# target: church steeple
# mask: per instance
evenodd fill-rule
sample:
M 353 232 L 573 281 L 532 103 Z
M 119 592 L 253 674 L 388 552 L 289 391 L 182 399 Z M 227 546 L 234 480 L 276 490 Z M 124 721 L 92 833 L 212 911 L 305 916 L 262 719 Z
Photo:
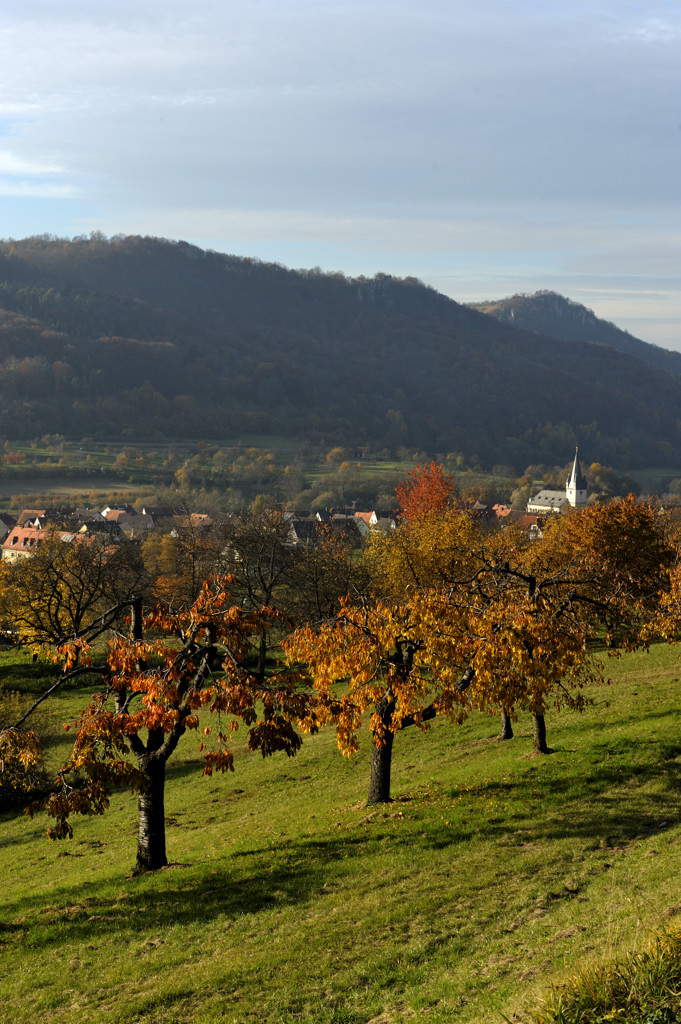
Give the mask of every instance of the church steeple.
M 586 506 L 587 494 L 587 481 L 581 470 L 578 453 L 578 447 L 576 447 L 574 461 L 571 473 L 566 484 L 566 496 L 570 505 L 575 508 L 580 508 Z

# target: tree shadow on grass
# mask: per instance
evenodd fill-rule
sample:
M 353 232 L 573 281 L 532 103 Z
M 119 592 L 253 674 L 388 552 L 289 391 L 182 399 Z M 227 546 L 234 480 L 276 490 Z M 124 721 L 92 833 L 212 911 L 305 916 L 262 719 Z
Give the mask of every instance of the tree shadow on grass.
M 273 866 L 270 862 L 270 847 L 265 847 L 247 857 L 235 857 L 222 869 L 211 869 L 210 875 L 193 865 L 172 864 L 162 871 L 136 879 L 108 878 L 107 883 L 118 883 L 118 889 L 125 885 L 125 895 L 100 896 L 102 883 L 84 883 L 76 890 L 75 884 L 57 886 L 50 891 L 48 907 L 44 891 L 34 898 L 28 897 L 5 905 L 2 918 L 16 931 L 11 922 L 22 922 L 20 929 L 32 948 L 48 950 L 65 942 L 90 942 L 114 929 L 122 938 L 189 924 L 256 914 L 280 906 L 302 903 L 318 895 L 324 885 L 323 866 L 312 866 L 306 861 L 304 845 L 296 850 L 296 858 Z M 339 860 L 342 843 L 340 839 L 330 843 L 312 844 L 317 855 L 322 851 L 322 861 Z M 260 863 L 254 867 L 253 860 L 259 858 Z
M 47 950 L 65 942 L 93 942 L 113 928 L 124 937 L 185 924 L 253 915 L 281 906 L 304 904 L 342 884 L 354 858 L 377 858 L 386 847 L 416 856 L 421 852 L 451 848 L 453 855 L 461 844 L 477 837 L 501 844 L 529 845 L 579 837 L 588 848 L 622 846 L 659 834 L 662 825 L 672 827 L 681 820 L 681 765 L 675 760 L 677 747 L 663 748 L 663 759 L 622 771 L 609 762 L 590 769 L 587 776 L 562 775 L 540 778 L 531 770 L 512 781 L 492 781 L 471 787 L 457 809 L 463 820 L 456 824 L 421 814 L 399 817 L 388 809 L 353 822 L 344 821 L 338 835 L 287 842 L 261 840 L 257 846 L 233 853 L 208 871 L 204 864 L 173 865 L 167 870 L 134 880 L 113 876 L 93 882 L 56 886 L 49 894 L 50 906 L 45 906 L 45 891 L 4 906 L 3 921 L 24 921 L 21 932 L 12 932 L 10 942 L 24 938 L 34 947 Z M 499 818 L 485 817 L 477 798 L 502 798 L 521 810 Z M 102 888 L 115 883 L 119 894 L 102 896 Z M 649 783 L 657 784 L 660 791 L 651 793 Z M 622 789 L 634 781 L 637 788 Z
M 523 842 L 546 842 L 578 837 L 599 846 L 624 845 L 656 834 L 681 822 L 681 764 L 674 759 L 681 750 L 674 745 L 661 745 L 662 759 L 620 770 L 615 763 L 603 762 L 597 767 L 591 766 L 588 775 L 538 778 L 533 772 L 511 781 L 490 781 L 467 789 L 468 796 L 500 797 L 523 809 L 509 818 L 483 820 L 468 836 L 484 831 L 490 838 L 522 837 Z M 433 836 L 432 846 L 439 849 L 449 844 L 446 838 Z M 646 786 L 651 783 L 661 784 L 661 792 L 652 792 Z M 544 799 L 546 790 L 556 809 L 547 808 Z M 625 789 L 632 783 L 636 783 L 636 789 Z M 455 798 L 456 790 L 449 794 Z

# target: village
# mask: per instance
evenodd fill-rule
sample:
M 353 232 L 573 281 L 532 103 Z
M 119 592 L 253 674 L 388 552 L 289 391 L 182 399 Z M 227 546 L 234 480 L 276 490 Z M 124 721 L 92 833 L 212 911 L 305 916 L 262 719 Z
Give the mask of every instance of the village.
M 143 505 L 139 512 L 131 504 L 112 504 L 99 510 L 81 507 L 23 509 L 16 519 L 7 513 L 0 513 L 0 531 L 2 560 L 11 562 L 33 555 L 48 537 L 57 536 L 65 543 L 81 542 L 96 536 L 112 544 L 124 540 L 140 544 L 154 532 L 177 536 L 189 530 L 197 534 L 215 529 L 227 532 L 241 521 L 242 515 L 236 512 L 208 513 L 180 507 Z M 350 507 L 339 507 L 313 512 L 308 510 L 282 511 L 281 516 L 286 526 L 284 545 L 294 549 L 313 545 L 321 535 L 331 531 L 340 535 L 352 546 L 359 546 L 371 532 L 385 533 L 395 529 L 399 520 L 398 509 L 358 509 Z M 477 520 L 502 528 L 512 525 L 532 538 L 539 538 L 547 516 L 585 507 L 587 503 L 587 483 L 576 451 L 573 465 L 564 490 L 541 489 L 528 503 L 525 511 L 511 508 L 508 504 L 473 501 L 462 504 L 466 511 Z

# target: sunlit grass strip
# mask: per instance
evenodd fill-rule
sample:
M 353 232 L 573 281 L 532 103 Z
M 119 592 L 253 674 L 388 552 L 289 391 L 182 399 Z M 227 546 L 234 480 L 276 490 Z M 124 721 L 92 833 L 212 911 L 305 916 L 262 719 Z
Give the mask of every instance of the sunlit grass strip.
M 528 1019 L 528 1024 L 603 1024 L 610 1021 L 625 1021 L 629 1024 L 673 1024 L 681 1019 L 681 927 L 651 937 L 648 949 L 642 952 L 632 952 L 623 957 L 606 963 L 589 965 L 559 985 L 552 988 L 543 1008 L 534 1011 Z

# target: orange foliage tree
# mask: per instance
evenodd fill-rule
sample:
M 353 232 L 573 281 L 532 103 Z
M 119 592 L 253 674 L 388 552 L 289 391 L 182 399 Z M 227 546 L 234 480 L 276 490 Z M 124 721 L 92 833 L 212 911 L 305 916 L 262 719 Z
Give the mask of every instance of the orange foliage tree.
M 370 712 L 369 727 L 372 737 L 372 756 L 368 804 L 389 801 L 393 743 L 396 732 L 413 725 L 427 730 L 427 722 L 438 714 L 448 714 L 452 720 L 462 720 L 462 697 L 464 689 L 460 680 L 460 658 L 456 646 L 435 623 L 414 610 L 409 602 L 364 601 L 354 605 L 346 600 L 336 618 L 316 628 L 309 626 L 299 629 L 284 644 L 290 663 L 307 665 L 316 695 L 313 725 L 335 723 L 338 747 L 348 758 L 358 750 L 363 712 Z
M 409 523 L 428 516 L 440 516 L 454 505 L 456 498 L 456 490 L 453 477 L 446 474 L 443 467 L 432 462 L 414 468 L 405 480 L 398 484 L 396 491 L 397 501 L 402 521 Z
M 339 611 L 342 598 L 349 594 L 363 593 L 367 584 L 367 572 L 366 559 L 359 556 L 354 538 L 346 530 L 335 529 L 328 524 L 320 524 L 316 529 L 314 541 L 295 551 L 289 561 L 286 580 L 287 586 L 285 610 L 295 622 L 302 623 L 332 618 Z
M 45 781 L 41 768 L 42 746 L 35 732 L 18 728 L 5 728 L 0 731 L 0 799 L 20 799 Z
M 364 558 L 370 578 L 370 588 L 372 593 L 385 599 L 401 600 L 413 591 L 427 587 L 449 587 L 453 581 L 469 579 L 479 561 L 479 552 L 486 546 L 478 521 L 465 511 L 449 506 L 439 514 L 431 514 L 401 522 L 398 529 L 385 534 L 375 533 L 370 536 Z
M 300 690 L 298 675 L 283 668 L 258 679 L 247 666 L 251 637 L 277 616 L 267 607 L 250 612 L 232 604 L 227 577 L 212 577 L 205 582 L 194 605 L 174 614 L 163 604 L 144 617 L 140 600 L 133 604 L 131 637 L 114 635 L 104 667 L 91 664 L 90 669 L 101 674 L 101 687 L 74 725 L 76 734 L 72 752 L 57 778 L 57 786 L 45 803 L 47 812 L 56 821 L 47 834 L 52 838 L 64 838 L 73 834 L 69 818 L 72 813 L 92 815 L 105 812 L 113 789 L 125 786 L 138 793 L 139 825 L 136 872 L 158 869 L 166 864 L 164 801 L 166 764 L 186 730 L 199 730 L 199 712 L 203 709 L 217 717 L 217 729 L 204 722 L 199 746 L 203 753 L 203 774 L 234 769 L 227 738 L 241 720 L 248 728 L 248 746 L 266 756 L 280 750 L 294 756 L 302 742 L 291 721 L 303 718 L 308 729 L 317 728 L 308 697 Z M 65 675 L 81 670 L 91 655 L 85 638 L 61 644 L 58 655 L 64 659 Z M 24 746 L 29 757 L 28 741 L 14 729 L 2 736 L 4 745 Z
M 594 602 L 583 588 L 587 581 L 564 567 L 556 568 L 547 565 L 538 546 L 518 536 L 498 537 L 499 544 L 479 554 L 479 564 L 474 574 L 446 589 L 422 591 L 414 603 L 443 629 L 447 623 L 458 632 L 458 650 L 471 678 L 466 694 L 468 706 L 511 716 L 518 710 L 530 711 L 534 720 L 534 749 L 539 753 L 548 753 L 544 715 L 548 706 L 583 708 L 586 702 L 581 689 L 584 683 L 601 679 L 600 664 L 593 659 L 589 641 L 598 625 L 593 614 Z
M 297 630 L 283 645 L 292 664 L 306 664 L 318 702 L 316 713 L 320 721 L 335 722 L 339 749 L 348 757 L 357 750 L 363 712 L 369 712 L 372 753 L 368 803 L 389 801 L 394 735 L 411 725 L 427 730 L 429 720 L 440 714 L 460 722 L 465 716 L 465 691 L 470 679 L 460 639 L 464 627 L 451 621 L 457 612 L 452 605 L 448 621 L 427 616 L 417 597 L 425 590 L 437 590 L 459 576 L 470 577 L 470 553 L 480 540 L 474 521 L 455 507 L 453 480 L 434 464 L 417 468 L 397 491 L 403 516 L 399 528 L 387 535 L 376 534 L 371 538 L 364 559 L 367 576 L 364 593 L 346 597 L 334 619 Z
M 674 522 L 654 503 L 629 495 L 602 505 L 595 505 L 571 514 L 552 518 L 546 526 L 544 546 L 550 548 L 553 565 L 569 566 L 571 572 L 590 580 L 588 592 L 595 602 L 594 606 L 608 646 L 634 649 L 650 635 L 649 625 L 657 613 L 661 597 L 669 587 L 669 573 L 679 560 Z
M 512 528 L 490 538 L 472 591 L 453 588 L 448 599 L 466 603 L 471 617 L 468 632 L 469 661 L 476 683 L 470 688 L 469 700 L 481 706 L 498 704 L 502 709 L 527 709 L 534 715 L 536 751 L 547 752 L 544 712 L 549 705 L 583 708 L 582 683 L 603 677 L 601 665 L 593 656 L 597 639 L 604 637 L 609 647 L 632 649 L 648 642 L 661 597 L 669 585 L 668 575 L 678 556 L 666 519 L 655 505 L 630 497 L 551 518 L 544 528 L 544 538 L 533 542 Z
M 46 532 L 46 537 L 33 555 L 11 562 L 3 560 L 0 564 L 0 624 L 14 640 L 28 644 L 59 643 L 67 637 L 92 636 L 94 630 L 103 633 L 115 624 L 117 612 L 145 585 L 145 574 L 135 547 L 128 543 L 113 545 L 102 537 L 81 537 L 70 543 L 65 543 L 56 532 Z

